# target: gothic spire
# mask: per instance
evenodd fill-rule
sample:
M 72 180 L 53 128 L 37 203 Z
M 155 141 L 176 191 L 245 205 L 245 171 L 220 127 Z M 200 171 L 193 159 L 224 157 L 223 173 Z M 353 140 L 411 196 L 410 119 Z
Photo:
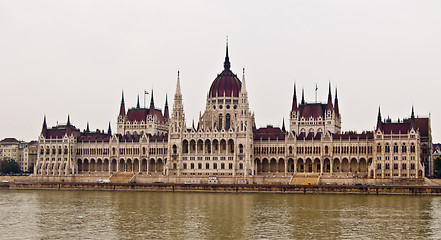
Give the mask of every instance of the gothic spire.
M 412 106 L 411 117 L 411 119 L 415 119 L 414 110 L 414 106 Z
M 290 111 L 297 111 L 297 102 L 296 89 L 296 85 L 294 82 L 294 91 L 293 95 L 292 110 Z
M 332 111 L 333 106 L 332 105 L 332 98 L 331 89 L 331 85 L 329 81 L 329 87 L 328 96 L 327 107 L 327 111 Z
M 180 73 L 178 70 L 177 78 L 176 93 L 177 94 L 181 94 L 180 83 Z
M 151 96 L 150 107 L 152 107 L 153 106 L 154 108 L 154 99 L 153 88 L 151 92 Z
M 70 115 L 68 115 L 67 122 L 67 124 L 65 125 L 70 126 Z
M 41 128 L 46 129 L 47 129 L 46 116 L 47 115 L 44 116 L 43 127 Z
M 228 50 L 228 38 L 227 36 L 226 47 L 226 54 L 224 64 L 224 68 L 225 70 L 229 70 L 230 68 L 230 64 Z
M 245 74 L 245 68 L 243 68 L 243 73 L 242 82 L 241 91 L 245 92 L 246 91 L 246 87 Z
M 334 109 L 336 117 L 339 117 L 340 116 L 339 111 L 338 100 L 337 91 L 337 87 L 335 90 L 335 94 Z
M 112 135 L 111 126 L 110 122 L 109 120 L 108 131 L 108 135 Z
M 87 122 L 86 132 L 90 132 L 89 127 L 89 122 Z
M 168 121 L 167 120 L 169 119 L 169 113 L 168 102 L 168 98 L 166 93 L 166 97 L 164 111 L 164 120 Z
M 304 95 L 304 88 L 302 88 L 302 95 L 301 104 L 305 104 Z
M 120 107 L 120 111 L 119 116 L 125 116 L 125 110 L 124 95 L 124 91 L 122 91 L 122 95 Z
M 138 108 L 139 110 L 140 106 L 139 95 L 138 93 L 137 99 L 137 103 L 136 108 Z
M 43 136 L 45 136 L 46 138 L 47 128 L 46 120 L 46 116 L 45 114 L 42 128 L 42 132 Z
M 285 132 L 286 132 L 284 119 L 283 117 L 282 126 L 282 131 Z
M 377 130 L 380 129 L 381 129 L 382 123 L 381 112 L 380 107 L 380 105 L 378 109 L 377 122 Z

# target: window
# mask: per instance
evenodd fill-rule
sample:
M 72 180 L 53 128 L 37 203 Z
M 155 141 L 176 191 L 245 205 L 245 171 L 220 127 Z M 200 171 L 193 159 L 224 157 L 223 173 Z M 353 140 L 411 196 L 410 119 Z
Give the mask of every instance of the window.
M 387 143 L 385 147 L 385 152 L 388 153 L 390 152 L 390 147 Z
M 194 163 L 191 163 L 191 169 L 194 169 Z
M 411 163 L 411 169 L 414 170 L 415 168 L 415 164 L 413 163 Z
M 183 166 L 184 169 L 187 169 L 187 163 L 184 163 Z
M 228 130 L 229 130 L 230 126 L 230 117 L 231 119 L 230 114 L 226 114 L 226 120 L 225 129 Z
M 402 165 L 402 169 L 405 170 L 406 170 L 406 166 L 407 168 L 406 163 L 403 163 Z
M 214 163 L 213 165 L 213 169 L 217 169 L 217 163 Z
M 198 163 L 198 169 L 202 169 L 202 163 Z
M 206 163 L 206 167 L 204 168 L 209 169 L 209 163 Z
M 402 153 L 406 153 L 407 152 L 407 148 L 405 144 L 403 143 L 402 149 Z
M 225 164 L 223 163 L 221 163 L 221 169 L 225 169 Z
M 240 163 L 239 165 L 239 169 L 243 169 L 243 163 Z
M 381 146 L 379 143 L 377 146 L 377 153 L 381 153 L 382 149 L 381 151 Z
M 410 148 L 411 152 L 414 153 L 415 151 L 415 146 L 412 142 L 412 144 Z
M 232 169 L 233 168 L 233 164 L 231 163 L 229 163 L 229 169 Z
M 381 170 L 381 164 L 379 162 L 377 165 L 377 170 Z
M 385 169 L 387 170 L 390 169 L 389 163 L 386 163 Z
M 395 170 L 398 169 L 398 164 L 396 163 L 395 162 L 394 167 Z
M 219 123 L 218 127 L 219 125 L 219 130 L 223 129 L 222 128 L 222 124 L 223 118 L 221 113 L 219 116 Z
M 398 153 L 398 146 L 395 142 L 395 144 L 393 148 L 394 153 Z

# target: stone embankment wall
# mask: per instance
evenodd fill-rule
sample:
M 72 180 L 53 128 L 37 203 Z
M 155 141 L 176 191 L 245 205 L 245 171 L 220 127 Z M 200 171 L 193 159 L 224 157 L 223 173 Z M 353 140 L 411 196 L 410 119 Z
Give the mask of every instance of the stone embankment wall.
M 279 184 L 275 185 L 271 184 L 181 184 L 159 183 L 146 184 L 132 183 L 121 183 L 117 184 L 107 183 L 74 183 L 62 182 L 64 183 L 47 182 L 21 183 L 18 182 L 9 184 L 9 189 L 22 190 L 36 189 L 53 190 L 66 190 L 107 191 L 154 191 L 177 192 L 222 192 L 245 193 L 259 192 L 276 193 L 287 193 L 316 194 L 321 193 L 344 194 L 392 195 L 393 194 L 414 195 L 436 195 L 441 196 L 441 187 L 437 186 L 349 186 L 327 185 L 295 185 Z

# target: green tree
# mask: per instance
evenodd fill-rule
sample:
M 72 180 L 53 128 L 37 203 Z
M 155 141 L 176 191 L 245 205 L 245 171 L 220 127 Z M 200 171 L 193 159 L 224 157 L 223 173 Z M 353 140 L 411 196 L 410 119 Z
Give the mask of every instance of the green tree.
M 4 159 L 6 160 L 2 160 L 1 163 L 0 172 L 5 173 L 17 173 L 21 172 L 20 168 L 17 162 L 14 161 L 16 160 L 10 159 Z
M 434 172 L 436 177 L 441 177 L 441 157 L 439 157 L 435 159 L 434 162 Z

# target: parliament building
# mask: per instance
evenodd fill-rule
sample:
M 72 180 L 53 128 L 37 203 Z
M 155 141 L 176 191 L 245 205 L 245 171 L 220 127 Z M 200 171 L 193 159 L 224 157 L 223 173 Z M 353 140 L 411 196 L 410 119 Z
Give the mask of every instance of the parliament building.
M 136 107 L 126 109 L 123 92 L 117 122 L 116 132 L 112 133 L 110 122 L 107 131 L 90 131 L 88 126 L 83 132 L 71 124 L 69 117 L 67 123 L 48 128 L 45 116 L 41 133 L 38 139 L 38 155 L 34 172 L 34 176 L 117 176 L 120 172 L 155 179 L 177 179 L 181 178 L 206 179 L 217 177 L 244 179 L 264 177 L 289 177 L 297 175 L 337 178 L 420 179 L 433 174 L 431 128 L 430 117 L 415 117 L 413 106 L 410 116 L 401 120 L 393 121 L 381 117 L 380 108 L 378 112 L 376 128 L 359 133 L 342 131 L 341 118 L 336 88 L 333 95 L 330 86 L 326 103 L 309 103 L 305 101 L 303 91 L 299 101 L 294 85 L 292 104 L 289 121 L 280 128 L 269 125 L 263 128 L 256 128 L 254 115 L 249 107 L 248 95 L 244 72 L 241 80 L 230 69 L 230 63 L 227 46 L 223 70 L 214 80 L 207 94 L 205 111 L 200 115 L 196 125 L 187 126 L 178 72 L 173 104 L 170 115 L 167 99 L 163 111 L 155 106 L 154 98 L 152 93 L 149 107 L 140 107 L 139 99 Z

